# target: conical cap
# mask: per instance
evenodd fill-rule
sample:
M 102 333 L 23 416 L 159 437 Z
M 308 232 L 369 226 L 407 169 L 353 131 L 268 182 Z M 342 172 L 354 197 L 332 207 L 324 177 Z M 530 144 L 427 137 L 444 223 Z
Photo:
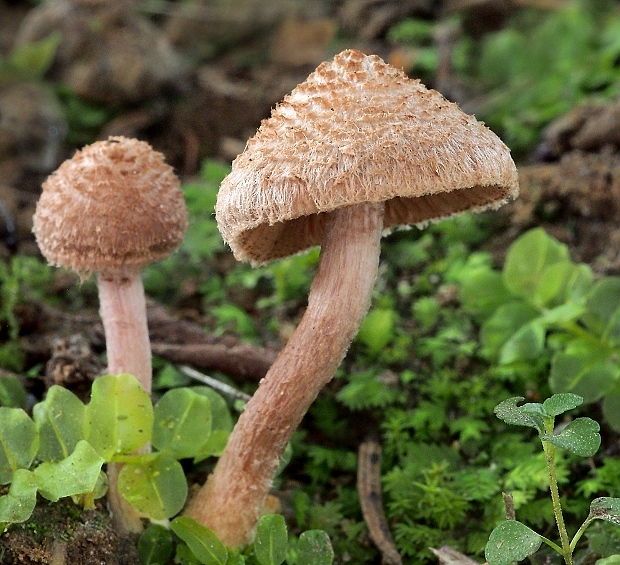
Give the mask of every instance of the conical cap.
M 478 211 L 499 206 L 518 193 L 517 171 L 507 147 L 493 132 L 438 93 L 383 62 L 379 57 L 348 49 L 321 65 L 277 106 L 249 141 L 244 152 L 234 160 L 231 173 L 223 180 L 217 199 L 216 215 L 220 231 L 238 259 L 260 264 L 321 244 L 325 214 L 339 207 L 366 202 L 385 202 L 385 228 L 415 224 L 420 225 L 469 210 Z

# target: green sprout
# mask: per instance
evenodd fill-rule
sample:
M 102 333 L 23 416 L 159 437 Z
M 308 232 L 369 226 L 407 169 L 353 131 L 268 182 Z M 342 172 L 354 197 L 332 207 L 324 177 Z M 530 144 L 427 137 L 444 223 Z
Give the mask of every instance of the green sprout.
M 599 424 L 590 418 L 580 417 L 573 420 L 559 431 L 555 430 L 555 417 L 575 408 L 583 403 L 583 397 L 570 393 L 563 393 L 554 395 L 542 403 L 528 403 L 518 406 L 524 399 L 520 397 L 509 398 L 495 407 L 497 417 L 509 424 L 531 427 L 537 430 L 544 450 L 554 514 L 560 537 L 560 545 L 541 535 L 515 519 L 509 519 L 499 524 L 492 532 L 485 549 L 485 557 L 490 565 L 508 565 L 513 562 L 522 560 L 536 552 L 544 542 L 560 554 L 567 565 L 573 565 L 573 553 L 578 542 L 591 522 L 598 518 L 620 526 L 620 498 L 601 497 L 591 501 L 590 512 L 571 540 L 568 534 L 563 515 L 558 486 L 555 462 L 556 449 L 560 448 L 582 457 L 592 457 L 600 447 Z

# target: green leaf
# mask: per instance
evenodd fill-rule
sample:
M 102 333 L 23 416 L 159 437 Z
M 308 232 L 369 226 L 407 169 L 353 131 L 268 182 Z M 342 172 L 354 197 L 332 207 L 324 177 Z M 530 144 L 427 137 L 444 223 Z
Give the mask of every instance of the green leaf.
M 534 228 L 521 236 L 509 247 L 503 269 L 503 280 L 506 287 L 515 295 L 524 297 L 528 300 L 534 301 L 545 270 L 550 266 L 559 262 L 571 262 L 567 246 L 554 239 L 541 228 Z
M 604 520 L 620 526 L 620 498 L 601 497 L 595 499 L 591 502 L 589 518 Z
M 161 451 L 166 451 L 178 459 L 193 457 L 197 455 L 210 436 L 212 423 L 210 403 L 209 398 L 199 394 L 188 388 L 177 388 L 166 392 L 156 404 L 154 410 L 154 423 L 152 441 L 154 446 Z
M 509 565 L 514 562 L 520 561 L 533 554 L 539 549 L 542 543 L 542 537 L 538 534 L 520 522 L 513 520 L 509 520 L 498 525 L 493 531 L 485 548 L 485 557 L 489 565 Z
M 553 302 L 558 303 L 564 302 L 561 299 L 566 283 L 570 278 L 577 266 L 570 261 L 562 261 L 548 266 L 540 272 L 540 279 L 536 285 L 531 299 L 533 303 L 540 307 L 546 307 Z
M 218 330 L 220 334 L 226 331 L 231 331 L 245 338 L 250 338 L 254 337 L 259 333 L 251 316 L 241 308 L 231 304 L 223 304 L 223 305 L 212 307 L 210 311 L 217 321 Z
M 517 404 L 525 399 L 522 397 L 513 397 L 503 401 L 494 408 L 494 412 L 498 418 L 509 424 L 536 428 L 540 432 L 544 432 L 544 423 L 542 413 L 542 405 L 538 404 L 539 410 L 535 410 L 536 405 L 532 404 L 526 404 L 522 406 L 517 406 Z
M 583 457 L 591 457 L 598 451 L 601 442 L 600 427 L 597 422 L 589 418 L 577 418 L 571 422 L 557 435 L 543 435 L 542 439 L 549 442 L 570 452 Z
M 583 317 L 584 322 L 589 329 L 598 336 L 606 343 L 612 346 L 616 346 L 620 345 L 620 277 L 605 277 L 596 283 L 593 287 L 590 293 L 586 304 L 589 311 Z
M 595 562 L 595 565 L 620 565 L 620 554 L 614 554 L 607 557 L 599 559 Z
M 572 271 L 567 273 L 567 277 L 564 281 L 564 287 L 560 299 L 565 302 L 580 303 L 584 300 L 594 283 L 594 275 L 588 264 L 580 264 L 574 265 Z
M 514 334 L 508 339 L 501 349 L 499 359 L 500 364 L 507 364 L 517 362 L 527 362 L 539 358 L 543 353 L 545 346 L 545 340 L 546 332 L 542 325 L 536 322 L 532 322 L 524 325 Z
M 174 519 L 170 525 L 173 532 L 186 543 L 196 558 L 204 565 L 225 565 L 228 557 L 228 552 L 226 548 L 213 531 L 199 524 L 189 517 L 181 516 Z
M 59 461 L 69 456 L 74 450 L 79 440 L 84 439 L 84 428 L 85 406 L 78 397 L 64 387 L 53 385 L 49 390 L 44 401 L 35 405 L 33 409 L 33 418 L 37 426 L 40 438 L 40 443 L 37 457 L 43 461 Z
M 153 407 L 149 396 L 144 390 L 136 378 L 128 374 L 106 375 L 99 377 L 93 382 L 90 402 L 86 407 L 85 419 L 86 439 L 106 461 L 110 461 L 114 453 L 131 453 L 150 441 L 153 427 Z
M 561 261 L 548 266 L 542 270 L 538 284 L 530 301 L 539 308 L 549 308 L 557 311 L 555 316 L 559 317 L 560 313 L 565 318 L 569 313 L 574 320 L 575 315 L 585 310 L 582 304 L 593 283 L 593 275 L 589 266 L 584 264 L 577 265 L 569 261 Z
M 615 385 L 620 374 L 620 367 L 609 359 L 607 354 L 599 352 L 590 347 L 580 350 L 569 345 L 565 351 L 558 352 L 552 357 L 549 379 L 550 388 L 555 392 L 572 392 L 582 397 L 586 403 L 594 402 L 608 393 Z
M 66 458 L 58 462 L 43 462 L 33 471 L 39 486 L 40 495 L 53 502 L 65 497 L 92 492 L 96 487 L 104 460 L 87 441 L 81 440 L 77 444 L 74 451 Z
M 187 497 L 187 483 L 183 469 L 179 462 L 165 453 L 143 454 L 140 463 L 125 464 L 119 474 L 118 483 L 119 492 L 126 499 L 138 510 L 153 519 L 158 520 L 174 516 L 182 509 Z
M 194 457 L 194 462 L 198 462 L 210 456 L 218 456 L 222 453 L 233 426 L 233 421 L 227 404 L 224 398 L 210 387 L 204 386 L 191 387 L 193 391 L 208 398 L 210 402 L 212 420 L 211 429 L 211 433 L 208 439 L 200 448 L 199 453 Z
M 382 381 L 373 369 L 364 372 L 351 374 L 348 383 L 338 392 L 336 396 L 339 401 L 352 410 L 366 409 L 370 407 L 384 407 L 398 401 L 402 396 L 402 391 L 397 387 L 391 387 Z
M 0 407 L 0 445 L 0 484 L 7 484 L 11 482 L 13 473 L 18 469 L 28 469 L 32 463 L 39 446 L 39 438 L 34 421 L 21 409 L 15 408 Z
M 584 401 L 583 397 L 570 393 L 560 393 L 554 395 L 543 402 L 543 407 L 547 414 L 552 417 L 555 417 L 563 413 L 573 409 L 581 405 Z
M 201 562 L 196 558 L 194 554 L 186 544 L 180 543 L 176 547 L 175 558 L 174 563 L 181 565 L 200 565 Z
M 233 549 L 229 551 L 228 559 L 225 565 L 245 565 L 245 559 L 242 554 L 239 553 L 237 549 Z
M 492 270 L 486 266 L 472 270 L 463 278 L 460 293 L 460 299 L 466 311 L 485 316 L 489 316 L 498 308 L 512 299 L 512 296 L 504 284 L 501 273 Z
M 325 531 L 321 530 L 308 530 L 300 535 L 297 547 L 298 554 L 297 565 L 330 565 L 333 563 L 334 553 L 329 537 Z
M 283 516 L 278 514 L 269 514 L 260 518 L 257 527 L 254 543 L 255 556 L 261 565 L 279 565 L 285 561 L 288 543 L 288 536 L 285 521 Z
M 12 482 L 8 493 L 0 497 L 0 524 L 6 524 L 22 522 L 29 519 L 36 505 L 37 491 L 37 482 L 33 473 L 25 469 L 19 469 L 14 473 Z
M 524 301 L 519 300 L 507 303 L 499 307 L 495 312 L 482 326 L 480 335 L 484 354 L 488 357 L 495 359 L 499 358 L 503 346 L 510 339 L 524 326 L 538 317 L 539 313 Z
M 567 303 L 555 307 L 545 311 L 543 313 L 538 319 L 539 322 L 546 327 L 552 327 L 559 324 L 564 324 L 576 320 L 587 311 L 586 307 L 580 304 L 572 303 Z
M 174 548 L 173 539 L 170 530 L 159 524 L 150 524 L 140 536 L 138 540 L 137 547 L 141 565 L 165 565 L 173 554 Z
M 27 394 L 21 382 L 16 378 L 9 376 L 0 376 L 0 406 L 19 408 L 26 408 L 27 404 Z

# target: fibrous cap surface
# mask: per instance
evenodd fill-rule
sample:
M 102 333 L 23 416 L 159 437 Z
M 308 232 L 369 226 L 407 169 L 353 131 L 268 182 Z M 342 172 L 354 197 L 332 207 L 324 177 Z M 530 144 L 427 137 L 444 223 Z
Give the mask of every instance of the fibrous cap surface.
M 166 257 L 180 245 L 187 226 L 187 211 L 177 177 L 160 152 L 155 152 L 148 143 L 123 137 L 112 137 L 87 146 L 61 165 L 43 184 L 43 191 L 36 208 L 33 230 L 42 253 L 51 264 L 66 267 L 85 277 L 94 272 L 112 276 L 124 270 L 138 270 L 153 262 Z
M 496 208 L 518 193 L 517 171 L 507 147 L 493 132 L 438 93 L 383 62 L 379 57 L 348 49 L 321 65 L 277 106 L 233 163 L 232 170 L 221 185 L 216 206 L 216 215 L 220 231 L 238 259 L 260 264 L 304 250 L 321 243 L 325 214 L 339 207 L 366 202 L 385 201 L 385 228 L 414 224 L 419 225 L 466 211 Z

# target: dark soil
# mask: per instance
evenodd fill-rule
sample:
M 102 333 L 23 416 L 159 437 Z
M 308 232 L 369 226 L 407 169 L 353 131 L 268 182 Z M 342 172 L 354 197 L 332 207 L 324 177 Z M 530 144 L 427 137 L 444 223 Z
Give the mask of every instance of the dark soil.
M 115 530 L 105 508 L 100 505 L 95 510 L 85 511 L 68 500 L 64 499 L 57 503 L 49 504 L 42 503 L 38 504 L 30 520 L 22 524 L 17 524 L 0 536 L 0 563 L 7 565 L 38 565 L 42 564 L 61 565 L 102 565 L 136 565 L 140 563 L 136 547 L 136 536 L 124 538 L 120 537 Z

